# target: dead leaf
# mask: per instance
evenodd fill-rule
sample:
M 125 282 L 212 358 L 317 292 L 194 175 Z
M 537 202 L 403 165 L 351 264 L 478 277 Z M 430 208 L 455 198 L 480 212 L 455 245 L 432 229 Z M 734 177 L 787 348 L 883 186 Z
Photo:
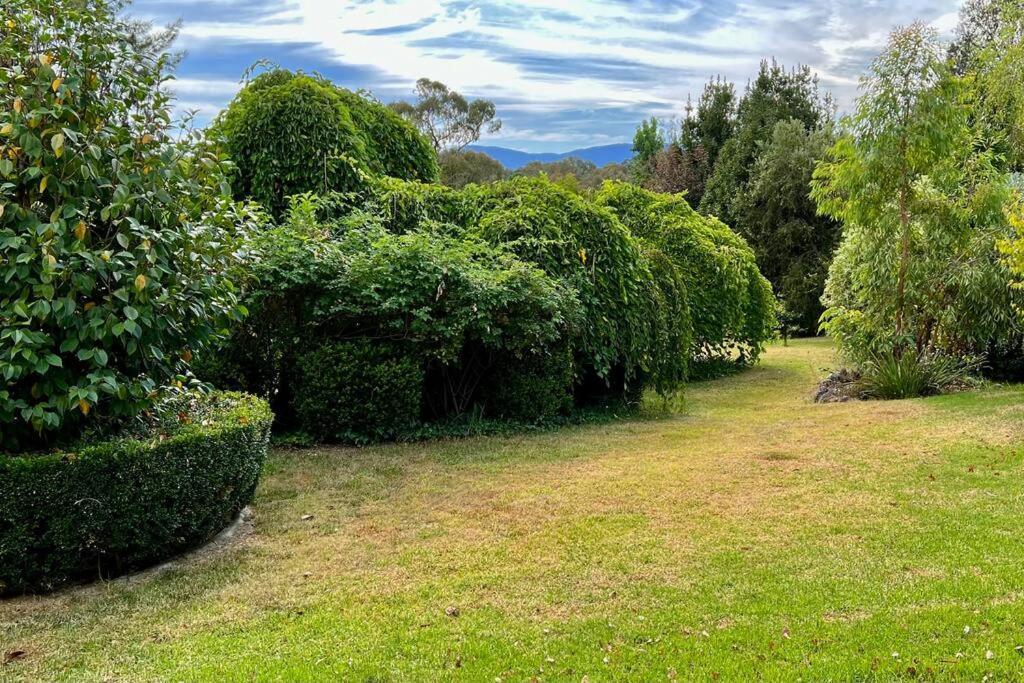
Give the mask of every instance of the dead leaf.
M 27 653 L 23 650 L 13 650 L 4 654 L 3 661 L 3 666 L 22 659 L 26 657 Z

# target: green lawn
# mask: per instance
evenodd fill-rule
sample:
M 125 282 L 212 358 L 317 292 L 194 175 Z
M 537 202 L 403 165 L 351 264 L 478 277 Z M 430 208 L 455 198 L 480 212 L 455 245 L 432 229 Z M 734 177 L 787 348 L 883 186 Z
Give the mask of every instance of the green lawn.
M 0 603 L 0 653 L 23 649 L 25 656 L 0 668 L 0 680 L 468 680 L 883 680 L 904 677 L 1011 680 L 1024 677 L 1024 588 L 1024 388 L 1000 388 L 927 400 L 816 405 L 808 399 L 832 356 L 823 340 L 772 347 L 759 367 L 740 375 L 690 387 L 683 405 L 672 414 L 532 435 L 360 449 L 331 448 L 274 454 L 254 505 L 255 533 L 233 547 L 154 576 Z

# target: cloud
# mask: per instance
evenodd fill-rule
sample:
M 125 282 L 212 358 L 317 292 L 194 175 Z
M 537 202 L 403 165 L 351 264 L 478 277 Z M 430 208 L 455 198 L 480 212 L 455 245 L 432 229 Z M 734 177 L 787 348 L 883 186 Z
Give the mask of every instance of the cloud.
M 892 26 L 921 18 L 948 32 L 954 27 L 960 0 L 645 0 L 368 0 L 248 0 L 137 0 L 132 13 L 164 21 L 183 16 L 182 43 L 190 54 L 183 63 L 178 91 L 180 100 L 201 104 L 203 112 L 223 106 L 236 91 L 239 74 L 255 60 L 264 56 L 286 67 L 320 71 L 346 87 L 370 89 L 384 100 L 410 96 L 415 80 L 423 75 L 442 81 L 469 96 L 493 98 L 506 122 L 506 132 L 493 138 L 537 150 L 557 149 L 559 145 L 629 139 L 638 120 L 647 115 L 680 115 L 688 94 L 697 95 L 709 76 L 720 74 L 742 86 L 755 74 L 760 58 L 773 57 L 786 64 L 807 63 L 820 74 L 822 85 L 834 91 L 841 108 L 849 105 L 856 93 L 857 77 L 883 44 Z

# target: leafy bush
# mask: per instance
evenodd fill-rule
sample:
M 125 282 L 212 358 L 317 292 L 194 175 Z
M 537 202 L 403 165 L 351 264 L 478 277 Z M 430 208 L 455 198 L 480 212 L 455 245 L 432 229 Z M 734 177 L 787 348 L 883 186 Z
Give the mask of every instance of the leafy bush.
M 325 78 L 278 69 L 261 74 L 243 88 L 213 125 L 213 131 L 238 167 L 233 179 L 235 196 L 259 201 L 276 216 L 282 216 L 288 206 L 288 196 L 306 192 L 353 191 L 363 189 L 369 175 L 387 175 L 412 180 L 435 181 L 439 174 L 436 155 L 428 142 L 414 127 L 383 105 L 337 87 Z
M 241 316 L 236 287 L 244 259 L 244 240 L 254 217 L 225 193 L 225 161 L 196 147 L 193 136 L 179 137 L 171 126 L 169 95 L 162 89 L 169 58 L 155 53 L 137 35 L 137 27 L 115 16 L 121 3 L 97 2 L 9 0 L 0 10 L 5 27 L 0 41 L 0 449 L 27 449 L 72 438 L 91 423 L 133 415 L 152 401 L 160 384 L 183 378 L 190 357 L 218 338 L 220 330 Z
M 205 542 L 228 524 L 250 500 L 254 492 L 266 453 L 272 416 L 265 402 L 237 394 L 219 394 L 203 397 L 187 394 L 156 408 L 147 425 L 121 438 L 89 443 L 78 448 L 41 455 L 0 457 L 0 477 L 5 492 L 0 498 L 0 596 L 34 590 L 51 590 L 72 581 L 111 576 L 142 568 Z
M 562 340 L 578 324 L 577 301 L 574 292 L 503 248 L 467 237 L 452 236 L 459 229 L 431 228 L 430 223 L 400 235 L 387 231 L 379 217 L 357 210 L 336 221 L 320 223 L 318 200 L 298 200 L 285 225 L 264 233 L 257 241 L 264 258 L 255 268 L 254 279 L 257 283 L 245 301 L 252 315 L 207 367 L 228 369 L 230 377 L 205 376 L 212 381 L 229 379 L 229 385 L 262 390 L 271 398 L 283 424 L 289 426 L 301 398 L 293 383 L 299 364 L 297 352 L 346 341 L 371 340 L 407 344 L 429 372 L 425 411 L 434 418 L 464 412 L 479 400 L 480 381 L 500 354 L 539 353 Z M 303 414 L 313 415 L 313 405 L 308 405 Z
M 627 384 L 656 371 L 674 375 L 685 374 L 685 357 L 660 359 L 656 368 L 654 356 L 662 330 L 658 326 L 664 322 L 658 310 L 657 285 L 640 243 L 612 213 L 542 178 L 515 178 L 492 186 L 469 188 L 481 212 L 479 222 L 469 228 L 470 233 L 510 249 L 521 258 L 533 263 L 578 293 L 583 324 L 574 342 L 576 355 L 581 371 L 592 370 L 601 380 L 610 380 L 616 368 L 623 370 Z M 686 320 L 672 320 L 671 325 L 686 325 Z
M 573 406 L 573 388 L 575 373 L 571 347 L 565 345 L 544 353 L 536 353 L 518 357 L 508 354 L 499 359 L 488 379 L 486 392 L 487 413 L 517 422 L 532 423 L 541 423 L 569 413 Z
M 980 361 L 939 354 L 919 354 L 908 352 L 900 356 L 892 353 L 880 353 L 862 364 L 859 385 L 865 397 L 883 399 L 904 399 L 936 394 L 965 386 L 980 368 Z
M 606 183 L 595 199 L 599 205 L 608 207 L 636 234 L 649 241 L 664 253 L 678 269 L 688 297 L 693 330 L 693 357 L 701 362 L 737 356 L 741 361 L 756 360 L 764 343 L 774 335 L 776 304 L 770 286 L 757 269 L 753 253 L 743 240 L 717 219 L 700 216 L 679 196 L 657 194 L 626 183 Z
M 408 433 L 419 424 L 424 380 L 424 361 L 411 346 L 370 340 L 346 342 L 324 340 L 296 359 L 296 377 L 292 386 L 299 429 L 321 441 L 362 442 L 393 438 Z

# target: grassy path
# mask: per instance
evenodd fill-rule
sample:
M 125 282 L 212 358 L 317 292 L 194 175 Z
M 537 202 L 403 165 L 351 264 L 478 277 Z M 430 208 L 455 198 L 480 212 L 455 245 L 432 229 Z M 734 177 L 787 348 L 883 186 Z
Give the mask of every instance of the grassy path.
M 804 341 L 771 349 L 760 367 L 738 376 L 691 387 L 678 414 L 526 436 L 348 450 L 330 449 L 275 454 L 254 506 L 256 532 L 237 547 L 149 578 L 0 603 L 0 653 L 22 649 L 26 656 L 0 668 L 0 680 L 469 680 L 849 680 L 913 678 L 1013 680 L 1024 677 L 1024 388 L 1004 388 L 917 401 L 813 405 L 808 396 L 832 356 L 827 342 Z

